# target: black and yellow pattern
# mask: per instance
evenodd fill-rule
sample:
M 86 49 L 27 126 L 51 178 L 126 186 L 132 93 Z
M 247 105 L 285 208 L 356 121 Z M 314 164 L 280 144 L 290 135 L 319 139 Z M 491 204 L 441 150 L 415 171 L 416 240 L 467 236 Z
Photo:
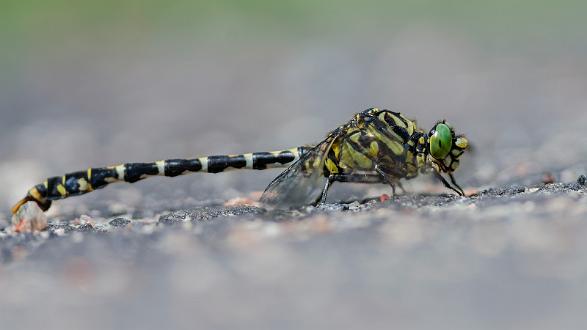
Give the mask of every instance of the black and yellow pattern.
M 468 141 L 464 136 L 455 134 L 452 128 L 444 121 L 439 121 L 431 131 L 425 132 L 417 127 L 417 123 L 396 112 L 374 108 L 370 108 L 356 115 L 346 124 L 332 131 L 325 140 L 303 155 L 299 161 L 275 179 L 267 188 L 261 200 L 266 203 L 293 206 L 304 204 L 324 202 L 330 185 L 334 182 L 385 183 L 390 184 L 395 194 L 395 186 L 401 187 L 400 179 L 412 179 L 420 173 L 431 171 L 448 187 L 460 195 L 465 194 L 456 182 L 452 174 L 459 166 L 459 158 L 468 147 Z M 449 176 L 449 182 L 442 176 L 443 172 Z M 302 177 L 309 183 L 299 184 Z M 319 172 L 320 176 L 310 175 Z
M 12 208 L 12 212 L 16 213 L 22 205 L 29 201 L 34 201 L 45 211 L 49 209 L 52 201 L 88 193 L 96 189 L 100 189 L 112 183 L 119 182 L 133 183 L 151 176 L 164 176 L 171 177 L 198 172 L 217 173 L 235 169 L 248 169 L 263 170 L 269 168 L 287 167 L 297 160 L 307 147 L 299 147 L 285 150 L 270 152 L 260 152 L 235 155 L 222 155 L 202 157 L 191 159 L 172 159 L 146 163 L 129 163 L 100 168 L 90 168 L 85 171 L 79 171 L 60 176 L 49 178 L 42 183 L 36 185 L 28 191 L 27 195 Z
M 278 167 L 289 167 L 270 184 L 261 198 L 261 202 L 293 206 L 323 202 L 330 185 L 335 182 L 388 183 L 395 192 L 396 185 L 401 188 L 400 179 L 410 179 L 430 170 L 449 188 L 464 196 L 463 190 L 456 183 L 452 173 L 459 167 L 459 158 L 468 147 L 468 141 L 464 136 L 455 134 L 453 129 L 444 121 L 439 121 L 431 131 L 425 132 L 417 127 L 417 123 L 394 111 L 371 108 L 355 115 L 348 123 L 330 132 L 324 141 L 314 146 L 307 146 L 272 152 L 262 152 L 234 155 L 209 156 L 190 159 L 174 159 L 145 163 L 130 163 L 70 173 L 59 177 L 52 177 L 30 189 L 25 197 L 13 207 L 12 212 L 16 213 L 27 201 L 35 201 L 44 211 L 51 207 L 51 201 L 87 193 L 115 182 L 135 182 L 151 176 L 166 176 L 170 177 L 197 172 L 218 173 L 234 169 L 254 169 L 259 170 Z M 443 173 L 448 175 L 450 183 L 443 177 Z

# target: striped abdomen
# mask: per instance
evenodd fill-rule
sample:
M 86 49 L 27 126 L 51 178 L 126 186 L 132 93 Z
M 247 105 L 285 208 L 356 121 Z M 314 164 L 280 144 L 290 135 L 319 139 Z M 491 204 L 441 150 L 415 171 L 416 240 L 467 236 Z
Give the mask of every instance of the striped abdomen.
M 180 175 L 198 172 L 217 173 L 235 169 L 252 169 L 261 170 L 269 168 L 287 167 L 298 159 L 307 150 L 306 146 L 285 150 L 270 152 L 261 152 L 236 155 L 226 155 L 210 156 L 191 159 L 174 159 L 145 163 L 129 163 L 101 168 L 90 168 L 85 171 L 74 172 L 61 176 L 48 178 L 45 182 L 36 185 L 28 191 L 27 195 L 12 208 L 12 213 L 16 213 L 22 205 L 29 201 L 35 201 L 45 212 L 51 205 L 51 201 L 84 194 L 103 187 L 113 182 L 127 182 L 132 183 L 153 176 L 163 176 L 174 177 Z

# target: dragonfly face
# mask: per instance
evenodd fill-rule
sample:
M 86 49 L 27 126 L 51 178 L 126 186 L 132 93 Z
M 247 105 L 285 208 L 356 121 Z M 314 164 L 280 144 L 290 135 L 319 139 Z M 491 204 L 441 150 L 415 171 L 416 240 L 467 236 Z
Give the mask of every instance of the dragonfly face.
M 444 121 L 443 121 L 436 124 L 434 128 L 429 132 L 428 145 L 431 163 L 436 171 L 449 173 L 453 172 L 459 167 L 459 158 L 469 146 L 468 140 L 462 135 L 456 135 L 452 127 Z
M 456 183 L 452 174 L 459 166 L 459 158 L 469 146 L 467 138 L 463 135 L 456 135 L 453 128 L 444 120 L 437 123 L 428 135 L 428 141 L 429 161 L 436 174 L 443 182 L 446 186 L 458 192 L 463 195 L 462 189 Z M 441 173 L 447 173 L 456 189 L 447 184 L 446 181 L 442 178 Z

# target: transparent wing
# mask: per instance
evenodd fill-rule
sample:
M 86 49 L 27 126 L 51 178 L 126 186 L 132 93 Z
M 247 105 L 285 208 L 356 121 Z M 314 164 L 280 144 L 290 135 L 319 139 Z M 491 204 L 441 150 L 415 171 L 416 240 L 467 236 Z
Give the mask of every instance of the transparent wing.
M 264 192 L 260 200 L 261 202 L 272 206 L 281 207 L 296 207 L 313 204 L 319 199 L 327 179 L 323 173 L 323 169 L 325 158 L 331 144 L 332 138 L 328 138 L 301 156 L 299 160 L 294 163 L 271 182 Z

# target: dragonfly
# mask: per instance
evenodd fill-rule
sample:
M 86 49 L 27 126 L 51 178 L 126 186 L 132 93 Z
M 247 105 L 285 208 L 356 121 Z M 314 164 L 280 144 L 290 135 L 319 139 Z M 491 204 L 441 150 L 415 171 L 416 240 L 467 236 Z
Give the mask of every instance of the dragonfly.
M 259 152 L 231 155 L 204 156 L 188 159 L 172 159 L 143 163 L 127 163 L 104 167 L 92 168 L 49 178 L 29 189 L 25 197 L 16 203 L 12 209 L 12 214 L 17 214 L 22 207 L 29 202 L 35 202 L 44 212 L 49 209 L 53 201 L 88 193 L 116 182 L 134 183 L 152 176 L 162 176 L 173 177 L 197 172 L 216 173 L 239 169 L 265 170 L 271 168 L 287 168 L 268 185 L 260 199 L 261 203 L 271 206 L 288 208 L 325 203 L 329 189 L 335 182 L 381 184 L 388 184 L 395 196 L 397 187 L 404 191 L 401 181 L 415 178 L 420 174 L 431 173 L 439 179 L 443 185 L 461 196 L 466 196 L 463 190 L 457 183 L 453 174 L 459 167 L 461 155 L 468 149 L 469 143 L 465 135 L 457 135 L 451 125 L 444 120 L 439 121 L 427 132 L 419 128 L 416 121 L 407 118 L 401 113 L 385 109 L 370 108 L 356 114 L 346 123 L 329 132 L 324 140 L 316 144 L 269 152 Z

